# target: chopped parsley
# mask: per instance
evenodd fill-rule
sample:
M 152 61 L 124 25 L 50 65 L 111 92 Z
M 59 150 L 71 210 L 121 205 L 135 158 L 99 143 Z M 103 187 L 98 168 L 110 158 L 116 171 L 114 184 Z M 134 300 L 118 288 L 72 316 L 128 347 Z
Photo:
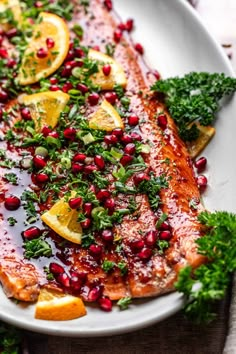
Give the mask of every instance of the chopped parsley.
M 28 259 L 42 257 L 40 256 L 50 257 L 52 254 L 52 249 L 50 245 L 41 237 L 34 239 L 28 241 L 28 240 L 25 241 L 23 245 L 24 249 L 25 249 L 24 253 L 24 257 Z
M 107 260 L 104 260 L 103 264 L 102 265 L 102 269 L 107 273 L 111 271 L 115 266 L 115 262 Z

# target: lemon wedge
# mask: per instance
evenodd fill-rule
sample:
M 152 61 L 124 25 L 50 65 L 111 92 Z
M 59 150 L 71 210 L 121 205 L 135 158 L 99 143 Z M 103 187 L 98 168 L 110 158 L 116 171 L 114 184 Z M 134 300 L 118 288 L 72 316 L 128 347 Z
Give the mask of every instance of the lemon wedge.
M 90 116 L 89 125 L 90 128 L 100 130 L 111 131 L 117 128 L 125 129 L 124 128 L 124 124 L 120 116 L 116 110 L 107 100 L 103 100 L 103 101 L 97 111 Z
M 67 201 L 65 201 L 65 198 L 61 198 L 60 200 L 55 203 L 52 207 L 41 216 L 42 221 L 46 224 L 59 235 L 65 239 L 69 241 L 77 244 L 81 244 L 82 229 L 80 223 L 77 221 L 78 217 L 78 211 L 75 209 L 71 209 Z M 74 196 L 73 192 L 71 195 Z
M 45 124 L 53 128 L 57 125 L 60 115 L 60 114 L 64 109 L 70 98 L 69 95 L 61 91 L 48 91 L 46 92 L 40 92 L 35 94 L 29 95 L 24 95 L 21 99 L 21 103 L 28 107 L 30 111 L 32 119 L 34 120 L 36 129 L 38 132 Z
M 119 85 L 125 88 L 127 84 L 127 79 L 124 71 L 122 67 L 119 63 L 109 56 L 98 51 L 91 49 L 90 49 L 88 54 L 88 58 L 92 60 L 100 62 L 99 63 L 99 69 L 98 73 L 94 74 L 90 77 L 92 81 L 95 85 L 97 85 L 103 90 L 111 90 L 113 89 L 115 85 Z M 104 64 L 108 64 L 111 66 L 111 70 L 108 76 L 104 75 L 102 68 Z
M 208 144 L 214 135 L 215 133 L 215 128 L 211 126 L 203 126 L 198 123 L 196 123 L 197 127 L 198 128 L 200 132 L 199 136 L 196 140 L 189 142 L 186 143 L 191 158 L 194 158 L 198 156 L 201 152 Z
M 41 79 L 50 75 L 60 67 L 65 59 L 69 49 L 69 30 L 64 20 L 55 14 L 43 12 L 40 15 L 40 21 L 34 28 L 32 37 L 27 47 L 23 56 L 21 65 L 19 69 L 18 82 L 22 85 L 28 85 L 37 82 Z M 48 40 L 50 43 L 46 44 Z
M 39 295 L 35 310 L 35 318 L 43 320 L 63 321 L 70 320 L 81 317 L 86 315 L 86 309 L 82 300 L 78 297 L 63 293 L 58 290 L 42 288 Z

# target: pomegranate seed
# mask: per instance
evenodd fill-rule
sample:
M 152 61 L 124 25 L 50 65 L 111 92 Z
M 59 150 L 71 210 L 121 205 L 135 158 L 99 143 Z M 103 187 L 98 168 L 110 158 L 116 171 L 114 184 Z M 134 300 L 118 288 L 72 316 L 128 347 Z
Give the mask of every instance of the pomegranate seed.
M 73 160 L 75 162 L 79 162 L 83 163 L 85 160 L 87 156 L 85 154 L 81 153 L 78 153 L 74 155 Z
M 56 263 L 53 262 L 49 264 L 49 271 L 53 274 L 57 275 L 63 273 L 64 273 L 64 268 L 60 265 Z
M 53 39 L 49 37 L 46 39 L 46 44 L 48 49 L 50 49 L 54 47 L 55 45 L 55 43 Z
M 137 187 L 142 181 L 146 181 L 150 180 L 150 178 L 147 173 L 143 172 L 142 172 L 135 174 L 133 178 L 134 182 L 134 183 Z
M 136 44 L 135 45 L 135 50 L 142 55 L 144 52 L 143 46 L 139 43 L 138 43 Z
M 121 23 L 117 25 L 119 26 L 117 26 L 119 30 L 123 31 L 126 30 L 126 24 L 121 22 Z
M 143 248 L 137 255 L 140 259 L 145 261 L 149 259 L 150 259 L 150 258 L 152 255 L 152 250 L 148 248 Z
M 2 90 L 0 90 L 0 102 L 4 102 L 8 100 L 8 93 L 6 91 Z
M 205 157 L 201 157 L 199 158 L 195 161 L 194 165 L 197 169 L 198 173 L 202 172 L 202 170 L 203 172 L 205 168 L 207 163 L 207 159 Z
M 12 210 L 10 211 L 17 210 L 20 206 L 21 202 L 19 198 L 15 196 L 12 195 L 8 197 L 5 200 L 4 205 L 7 210 Z
M 49 180 L 49 176 L 47 174 L 43 173 L 40 173 L 35 176 L 37 177 L 35 177 L 37 182 L 40 183 L 45 183 Z
M 38 49 L 36 54 L 38 58 L 42 59 L 47 57 L 48 55 L 48 50 L 45 48 L 40 48 Z
M 127 31 L 129 32 L 133 30 L 133 26 L 134 22 L 133 19 L 128 19 L 126 22 L 125 26 Z
M 41 132 L 45 138 L 46 137 L 47 137 L 49 133 L 53 132 L 52 131 L 51 128 L 47 127 L 49 126 L 44 126 L 41 131 Z
M 117 128 L 112 131 L 112 135 L 114 135 L 118 137 L 119 138 L 123 136 L 123 130 L 121 128 Z
M 72 276 L 70 279 L 70 287 L 75 291 L 79 291 L 81 289 L 82 283 L 81 279 L 78 279 L 80 278 L 76 276 Z
M 118 139 L 116 135 L 112 134 L 110 135 L 105 135 L 104 138 L 104 142 L 109 145 L 116 144 L 118 141 Z
M 72 277 L 78 277 L 76 278 L 80 279 L 81 283 L 85 283 L 87 280 L 88 275 L 87 274 L 86 272 L 79 271 L 72 269 L 71 268 L 70 273 Z
M 76 129 L 72 127 L 67 127 L 69 128 L 66 128 L 63 132 L 64 137 L 69 140 L 74 140 L 76 136 Z
M 3 39 L 3 37 L 0 33 L 0 45 L 2 45 Z
M 74 47 L 74 52 L 77 58 L 81 58 L 85 56 L 85 54 L 82 48 L 76 47 L 75 49 Z
M 50 83 L 53 84 L 53 85 L 58 83 L 58 79 L 54 77 L 53 77 L 49 79 Z
M 118 43 L 119 43 L 122 37 L 122 31 L 118 29 L 114 31 L 113 37 L 115 42 Z
M 104 0 L 104 4 L 108 11 L 111 11 L 113 6 L 112 4 L 112 0 Z
M 30 120 L 32 119 L 31 114 L 29 108 L 25 107 L 22 109 L 21 110 L 21 114 L 22 118 L 26 120 Z
M 3 111 L 1 107 L 0 108 L 0 119 L 4 118 L 3 117 Z
M 108 312 L 112 311 L 112 307 L 113 305 L 111 300 L 110 299 L 110 298 L 104 296 L 99 299 L 98 300 L 99 305 L 101 309 L 107 312 Z
M 84 167 L 85 166 L 80 163 L 73 163 L 72 166 L 72 171 L 75 175 L 76 174 L 83 171 Z
M 59 137 L 59 133 L 55 131 L 52 131 L 48 133 L 48 136 L 52 137 L 56 139 L 60 138 Z
M 100 51 L 100 47 L 97 45 L 95 45 L 94 47 L 93 45 L 93 49 L 97 51 Z
M 60 90 L 60 87 L 57 85 L 51 85 L 49 88 L 50 91 L 56 91 Z
M 132 126 L 136 126 L 139 122 L 139 117 L 135 115 L 132 115 L 128 117 L 128 124 Z
M 37 1 L 34 3 L 34 7 L 39 8 L 43 7 L 43 3 L 41 1 Z
M 100 286 L 96 286 L 89 291 L 89 292 L 87 301 L 92 302 L 96 301 L 100 297 L 102 292 L 102 288 Z
M 167 116 L 164 114 L 160 114 L 157 119 L 157 123 L 161 129 L 164 129 L 162 130 L 166 129 L 167 125 Z
M 10 39 L 17 35 L 18 33 L 17 29 L 15 28 L 13 28 L 9 30 L 5 33 L 7 38 Z
M 154 76 L 156 79 L 156 80 L 160 80 L 161 76 L 159 72 L 157 70 L 153 70 L 153 72 L 152 72 Z
M 114 105 L 117 99 L 118 98 L 116 93 L 114 92 L 106 92 L 104 96 L 107 101 L 111 104 Z
M 131 135 L 130 135 L 133 141 L 142 141 L 142 139 L 141 135 L 135 132 L 131 132 Z
M 66 77 L 67 78 L 71 76 L 72 68 L 72 66 L 68 64 L 66 64 L 62 70 L 61 75 L 62 77 Z
M 167 222 L 169 221 L 165 221 L 160 225 L 159 230 L 163 231 L 166 230 L 171 230 L 171 227 L 169 223 Z
M 43 169 L 46 165 L 46 162 L 44 158 L 38 155 L 37 155 L 33 157 L 33 163 L 35 167 L 35 168 L 39 169 Z
M 111 65 L 107 64 L 105 64 L 102 69 L 103 73 L 105 76 L 109 76 L 109 75 L 111 71 Z
M 83 221 L 81 222 L 80 223 L 81 227 L 84 229 L 86 229 L 90 227 L 91 223 L 91 219 L 87 218 Z
M 99 155 L 97 155 L 94 157 L 94 161 L 98 168 L 101 170 L 105 168 L 105 162 L 103 157 Z
M 71 209 L 75 209 L 79 208 L 82 204 L 83 200 L 81 197 L 74 197 L 76 198 L 71 198 L 68 203 Z
M 197 184 L 200 191 L 202 192 L 206 189 L 208 181 L 206 176 L 202 175 L 199 175 L 197 178 Z
M 7 59 L 8 57 L 8 53 L 6 49 L 4 48 L 0 48 L 0 57 L 4 59 Z
M 122 166 L 126 166 L 127 165 L 133 161 L 133 156 L 127 155 L 123 155 L 121 159 L 120 160 L 120 164 L 121 162 Z
M 69 288 L 70 286 L 70 279 L 68 275 L 64 272 L 65 273 L 61 273 L 57 275 L 56 280 L 64 287 Z
M 103 230 L 101 234 L 101 238 L 102 236 L 103 241 L 108 242 L 113 242 L 114 238 L 113 232 L 110 230 Z
M 172 235 L 171 231 L 169 230 L 164 230 L 159 233 L 159 237 L 161 240 L 165 240 L 167 241 L 171 239 Z
M 10 58 L 7 62 L 7 67 L 10 68 L 14 68 L 12 67 L 16 66 L 17 62 L 13 59 Z
M 135 240 L 137 241 L 132 241 L 130 244 L 130 246 L 132 250 L 132 251 L 136 252 L 140 250 L 144 247 L 145 244 L 143 240 Z
M 121 141 L 125 144 L 128 144 L 133 142 L 133 140 L 129 134 L 125 134 L 121 137 Z
M 91 106 L 92 104 L 92 106 L 97 104 L 99 100 L 99 94 L 94 92 L 92 93 L 88 96 L 88 101 Z
M 65 62 L 70 60 L 74 59 L 75 55 L 74 49 L 73 48 L 69 50 L 65 60 Z
M 91 246 L 90 244 L 89 250 L 90 254 L 94 256 L 100 256 L 102 252 L 102 246 L 94 244 L 92 244 Z
M 104 203 L 105 208 L 110 209 L 108 210 L 113 211 L 115 208 L 115 200 L 112 198 L 107 198 Z
M 158 236 L 158 232 L 156 230 L 152 230 L 148 232 L 145 236 L 145 244 L 148 246 L 154 246 L 156 243 Z
M 125 154 L 132 155 L 135 153 L 136 149 L 136 148 L 135 144 L 131 143 L 130 143 L 126 145 L 124 149 Z
M 97 171 L 98 169 L 98 167 L 94 165 L 88 165 L 84 167 L 84 173 L 86 174 L 90 174 L 94 171 Z
M 83 94 L 87 93 L 89 90 L 88 86 L 84 85 L 86 84 L 79 83 L 77 86 L 77 89 Z
M 96 198 L 100 201 L 104 201 L 105 199 L 109 198 L 111 194 L 108 190 L 104 189 L 102 189 L 96 194 Z
M 70 82 L 66 82 L 62 87 L 62 91 L 66 93 L 73 88 L 73 86 Z
M 41 235 L 42 232 L 41 231 L 38 227 L 34 226 L 33 226 L 29 228 L 28 229 L 23 231 L 22 236 L 26 239 L 31 240 L 37 238 Z
M 84 215 L 88 217 L 89 215 L 90 217 L 93 207 L 92 203 L 88 202 L 87 202 L 83 204 L 83 211 Z

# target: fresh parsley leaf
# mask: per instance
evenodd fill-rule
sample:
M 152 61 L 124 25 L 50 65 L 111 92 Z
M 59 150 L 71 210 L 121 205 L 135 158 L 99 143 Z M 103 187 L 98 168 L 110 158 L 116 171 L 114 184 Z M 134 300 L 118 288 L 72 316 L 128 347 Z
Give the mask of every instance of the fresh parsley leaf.
M 236 215 L 234 214 L 222 211 L 211 213 L 205 211 L 199 214 L 199 221 L 208 228 L 207 234 L 196 241 L 198 245 L 198 252 L 208 258 L 208 263 L 204 264 L 193 270 L 191 267 L 185 267 L 180 271 L 178 280 L 175 284 L 176 289 L 184 294 L 186 298 L 185 312 L 188 317 L 198 323 L 207 323 L 216 317 L 213 310 L 213 306 L 216 300 L 221 300 L 224 296 L 231 279 L 231 273 L 236 270 Z
M 129 308 L 127 307 L 131 304 L 132 300 L 131 297 L 123 297 L 125 298 L 120 298 L 122 299 L 118 300 L 117 304 L 120 308 L 121 310 L 125 310 Z
M 7 222 L 8 220 L 9 226 L 14 226 L 17 222 L 17 220 L 13 217 L 8 217 Z
M 52 255 L 52 249 L 50 245 L 41 237 L 40 238 L 34 239 L 27 241 L 24 242 L 23 247 L 25 248 L 24 257 L 28 259 L 33 258 L 37 258 L 42 256 L 49 257 Z
M 205 72 L 192 72 L 182 77 L 174 77 L 163 80 L 159 80 L 152 86 L 152 90 L 164 94 L 165 103 L 179 130 L 179 134 L 183 140 L 188 141 L 194 140 L 199 136 L 199 131 L 195 123 L 197 122 L 201 125 L 206 126 L 211 124 L 214 120 L 217 112 L 220 108 L 220 101 L 223 97 L 231 94 L 236 91 L 236 78 L 226 77 L 222 72 L 221 74 L 217 73 L 212 74 Z
M 115 263 L 112 261 L 108 261 L 110 260 L 105 259 L 102 265 L 102 269 L 107 273 L 114 269 Z

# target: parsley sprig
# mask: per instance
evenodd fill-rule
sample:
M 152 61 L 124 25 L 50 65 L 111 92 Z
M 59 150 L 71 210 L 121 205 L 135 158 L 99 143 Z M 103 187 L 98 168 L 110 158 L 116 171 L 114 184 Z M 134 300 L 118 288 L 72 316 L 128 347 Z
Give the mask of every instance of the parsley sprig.
M 201 125 L 206 126 L 211 124 L 214 120 L 216 114 L 220 107 L 220 101 L 224 96 L 229 95 L 236 91 L 236 78 L 227 77 L 222 73 L 220 74 L 216 73 L 212 74 L 205 72 L 192 72 L 182 77 L 175 77 L 157 81 L 152 87 L 153 90 L 159 93 L 163 93 L 165 97 L 165 103 L 179 130 L 179 134 L 183 140 L 188 141 L 194 140 L 199 136 L 199 131 L 195 123 L 197 122 Z
M 194 270 L 189 266 L 184 268 L 180 271 L 178 282 L 175 285 L 176 289 L 184 294 L 186 298 L 185 312 L 190 319 L 198 323 L 207 323 L 216 317 L 213 308 L 215 301 L 223 299 L 224 296 L 231 279 L 231 273 L 236 270 L 236 215 L 234 214 L 222 211 L 211 213 L 204 211 L 199 216 L 199 221 L 209 229 L 205 236 L 197 240 L 198 248 L 199 253 L 207 257 L 209 262 L 200 266 Z

